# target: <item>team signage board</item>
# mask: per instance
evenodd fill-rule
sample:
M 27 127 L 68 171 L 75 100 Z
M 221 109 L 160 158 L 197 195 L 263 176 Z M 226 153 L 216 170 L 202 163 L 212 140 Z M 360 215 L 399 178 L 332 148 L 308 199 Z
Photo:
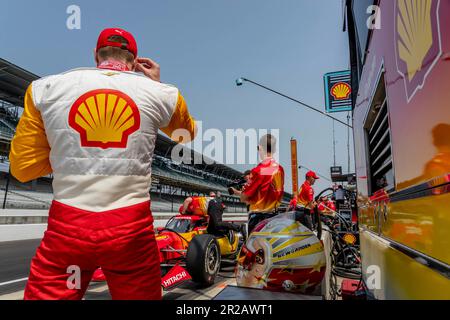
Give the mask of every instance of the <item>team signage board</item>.
M 331 177 L 341 176 L 342 174 L 342 167 L 340 166 L 335 166 L 330 168 Z
M 352 96 L 351 77 L 351 73 L 348 69 L 348 71 L 344 71 L 328 73 L 324 75 L 325 102 L 326 108 L 326 112 L 330 113 L 348 111 L 352 111 Z

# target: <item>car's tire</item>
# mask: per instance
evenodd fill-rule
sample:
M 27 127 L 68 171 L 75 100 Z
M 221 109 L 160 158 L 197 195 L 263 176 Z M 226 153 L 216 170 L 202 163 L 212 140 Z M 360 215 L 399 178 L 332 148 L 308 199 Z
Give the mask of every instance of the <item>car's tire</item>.
M 161 277 L 163 277 L 169 272 L 172 267 L 163 266 L 165 267 L 161 267 Z
M 207 234 L 202 234 L 194 237 L 188 245 L 186 257 L 186 266 L 187 270 L 191 276 L 193 281 L 206 286 L 212 285 L 218 272 L 219 272 L 221 260 L 220 248 L 214 236 Z

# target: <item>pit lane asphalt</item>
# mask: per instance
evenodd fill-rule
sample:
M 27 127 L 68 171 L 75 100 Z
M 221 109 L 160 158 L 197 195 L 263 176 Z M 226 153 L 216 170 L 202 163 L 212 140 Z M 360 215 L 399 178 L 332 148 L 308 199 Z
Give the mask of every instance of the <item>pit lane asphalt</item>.
M 25 287 L 31 261 L 40 242 L 40 238 L 36 240 L 29 240 L 6 242 L 0 242 L 0 300 L 19 300 L 23 298 L 23 291 Z M 167 300 L 188 299 L 186 300 L 201 299 L 210 300 L 223 289 L 227 284 L 235 284 L 235 280 L 233 276 L 234 265 L 230 265 L 224 264 L 213 286 L 207 288 L 203 288 L 192 281 L 188 281 L 169 292 L 164 292 L 163 300 Z M 106 282 L 91 282 L 91 283 L 85 295 L 85 300 L 106 300 L 111 299 Z
M 11 293 L 18 290 L 23 290 L 26 283 L 26 279 L 28 276 L 31 260 L 40 242 L 39 238 L 34 240 L 29 240 L 6 242 L 0 242 L 0 300 L 2 295 Z M 6 282 L 17 281 L 12 283 L 6 284 Z

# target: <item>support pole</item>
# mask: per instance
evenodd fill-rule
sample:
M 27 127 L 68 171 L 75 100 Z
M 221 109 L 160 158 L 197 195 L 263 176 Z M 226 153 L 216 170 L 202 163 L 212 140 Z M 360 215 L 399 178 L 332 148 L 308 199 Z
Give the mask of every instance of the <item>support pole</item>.
M 8 192 L 10 181 L 10 170 L 7 175 L 6 185 L 5 188 L 5 192 L 4 197 L 3 204 L 2 208 L 5 209 L 6 207 L 7 194 Z
M 348 125 L 347 132 L 347 142 L 348 160 L 348 168 L 347 173 L 350 173 L 350 125 L 349 127 Z M 350 112 L 348 112 L 347 117 L 347 124 L 349 125 L 350 119 Z
M 333 165 L 336 166 L 336 147 L 335 130 L 335 122 L 333 119 Z
M 298 192 L 298 168 L 297 147 L 297 140 L 293 138 L 292 137 L 290 141 L 291 151 L 291 162 L 292 182 L 292 193 L 294 197 L 296 197 Z

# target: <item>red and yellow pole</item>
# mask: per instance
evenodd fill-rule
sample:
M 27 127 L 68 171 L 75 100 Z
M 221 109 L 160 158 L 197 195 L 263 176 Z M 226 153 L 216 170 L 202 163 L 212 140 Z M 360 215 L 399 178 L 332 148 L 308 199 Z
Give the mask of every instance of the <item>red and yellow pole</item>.
M 298 189 L 298 172 L 297 151 L 297 140 L 293 138 L 292 137 L 290 141 L 291 149 L 291 162 L 292 182 L 292 193 L 294 197 L 297 197 Z

